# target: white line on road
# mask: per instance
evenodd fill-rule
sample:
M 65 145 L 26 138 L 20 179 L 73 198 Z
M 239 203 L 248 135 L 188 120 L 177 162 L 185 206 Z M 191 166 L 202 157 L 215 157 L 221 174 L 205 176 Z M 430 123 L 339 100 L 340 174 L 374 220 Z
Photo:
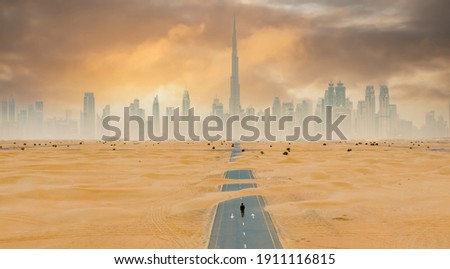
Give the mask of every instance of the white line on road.
M 243 233 L 244 237 L 246 234 L 244 231 Z
M 248 245 L 244 244 L 244 248 L 247 248 L 247 246 Z
M 232 212 L 230 217 L 232 218 L 230 219 L 234 219 L 234 216 Z
M 242 225 L 244 226 L 245 224 L 243 221 Z

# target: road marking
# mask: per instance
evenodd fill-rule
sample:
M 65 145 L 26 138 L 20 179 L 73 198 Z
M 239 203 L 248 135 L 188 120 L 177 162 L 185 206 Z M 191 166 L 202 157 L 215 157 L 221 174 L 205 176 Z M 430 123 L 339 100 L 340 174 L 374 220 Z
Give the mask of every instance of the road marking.
M 251 215 L 253 220 L 255 218 L 255 214 L 253 213 Z
M 222 204 L 221 211 L 222 213 L 220 215 L 220 220 L 219 220 L 217 233 L 215 247 L 218 248 L 218 241 L 220 232 L 221 224 L 222 217 L 224 209 L 224 204 Z M 219 205 L 220 207 L 220 204 Z
M 231 219 L 234 219 L 234 216 L 232 212 L 231 215 Z
M 243 221 L 242 225 L 244 226 L 245 224 Z
M 244 237 L 246 234 L 244 231 L 243 233 Z
M 263 210 L 262 206 L 260 202 L 259 196 L 256 196 L 258 201 L 258 203 L 260 207 L 261 211 L 263 215 L 264 221 L 266 225 L 267 230 L 270 236 L 272 242 L 275 249 L 277 249 L 277 248 L 274 241 L 273 237 L 268 224 L 266 219 L 265 212 Z
M 244 248 L 247 248 L 247 246 L 248 245 L 244 244 Z

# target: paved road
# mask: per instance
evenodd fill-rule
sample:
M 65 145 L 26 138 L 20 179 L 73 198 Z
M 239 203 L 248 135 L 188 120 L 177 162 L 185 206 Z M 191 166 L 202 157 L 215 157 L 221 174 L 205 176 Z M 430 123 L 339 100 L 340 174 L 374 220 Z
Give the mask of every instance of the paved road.
M 428 150 L 432 151 L 445 152 L 450 152 L 450 149 L 440 148 L 433 148 Z
M 254 183 L 243 183 L 241 184 L 226 184 L 222 186 L 221 191 L 224 192 L 231 191 L 235 191 L 248 188 L 255 188 L 258 186 Z
M 230 160 L 230 162 L 233 162 L 234 161 L 236 156 L 240 155 L 241 153 L 240 143 L 239 142 L 235 142 L 234 144 L 233 142 L 233 147 L 231 151 Z
M 226 201 L 219 204 L 217 210 L 213 228 L 208 248 L 213 249 L 278 249 L 282 248 L 269 215 L 264 209 L 265 204 L 261 196 L 247 196 Z M 241 218 L 239 206 L 243 202 L 246 208 L 244 216 Z M 232 187 L 228 187 L 230 192 Z M 231 184 L 235 186 L 240 184 Z
M 264 210 L 265 204 L 262 196 L 246 196 L 219 203 L 208 248 L 233 249 L 242 249 L 246 248 L 253 249 L 273 249 L 282 248 L 281 244 L 273 226 L 273 224 L 269 214 Z M 232 170 L 225 173 L 225 178 L 234 179 L 254 179 L 251 170 Z M 233 184 L 227 184 L 223 185 L 221 191 L 237 191 L 247 188 L 255 188 L 258 186 L 254 183 L 235 183 Z M 241 217 L 240 206 L 243 202 L 245 206 L 245 214 Z
M 224 173 L 224 178 L 231 179 L 255 179 L 251 170 L 229 170 Z

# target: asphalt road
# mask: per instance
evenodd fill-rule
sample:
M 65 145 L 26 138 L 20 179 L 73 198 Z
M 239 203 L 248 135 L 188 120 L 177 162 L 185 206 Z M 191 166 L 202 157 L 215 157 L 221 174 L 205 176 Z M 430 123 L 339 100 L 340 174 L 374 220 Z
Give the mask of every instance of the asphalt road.
M 229 170 L 224 173 L 224 178 L 229 179 L 255 179 L 251 170 Z
M 233 162 L 234 161 L 236 156 L 240 155 L 241 153 L 240 143 L 239 142 L 235 142 L 234 144 L 233 142 L 233 147 L 231 151 L 230 160 L 230 162 Z
M 282 248 L 281 244 L 275 230 L 269 214 L 264 210 L 265 204 L 262 196 L 246 196 L 222 202 L 218 205 L 208 248 L 213 249 L 273 249 Z M 225 178 L 234 179 L 254 179 L 251 170 L 232 170 L 225 173 Z M 232 184 L 223 184 L 221 191 L 237 191 L 247 188 L 255 188 L 258 186 L 254 183 L 236 183 Z M 245 215 L 241 217 L 240 206 L 242 202 L 245 206 Z

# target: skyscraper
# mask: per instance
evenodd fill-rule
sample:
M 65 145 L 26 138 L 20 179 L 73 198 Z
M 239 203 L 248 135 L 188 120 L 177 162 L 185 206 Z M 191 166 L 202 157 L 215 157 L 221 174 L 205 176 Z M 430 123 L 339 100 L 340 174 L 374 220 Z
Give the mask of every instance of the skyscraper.
M 141 108 L 140 107 L 140 100 L 138 99 L 134 99 L 132 103 L 131 102 L 129 106 L 130 116 L 138 116 L 142 118 L 145 118 L 145 110 Z
M 0 104 L 1 110 L 1 122 L 2 124 L 6 124 L 8 120 L 8 104 L 6 100 L 2 100 Z
M 230 81 L 230 92 L 229 107 L 229 111 L 230 115 L 238 115 L 241 113 L 240 96 L 239 72 L 239 61 L 237 49 L 236 28 L 236 23 L 234 18 L 233 26 L 232 43 L 232 69 Z
M 272 114 L 275 116 L 280 117 L 281 115 L 281 103 L 279 97 L 275 97 L 274 100 L 272 107 Z
M 333 82 L 330 82 L 324 96 L 325 106 L 334 106 L 335 104 L 334 100 L 335 98 L 335 93 L 334 86 Z
M 398 134 L 398 125 L 399 119 L 398 121 L 397 105 L 395 104 L 390 104 L 389 107 L 389 137 L 392 138 L 396 137 Z
M 160 111 L 158 95 L 156 95 L 153 101 L 152 111 L 153 119 L 153 128 L 154 126 L 155 133 L 159 134 L 160 130 Z
M 103 108 L 102 113 L 102 119 L 104 119 L 106 117 L 111 115 L 111 112 L 110 105 L 107 105 Z
M 212 107 L 212 115 L 217 116 L 221 118 L 223 118 L 224 114 L 223 107 L 223 105 L 217 97 L 216 99 L 214 99 Z
M 190 99 L 188 90 L 185 90 L 183 94 L 182 107 L 181 115 L 188 115 L 189 111 L 190 107 L 191 109 L 190 103 Z
M 364 119 L 362 120 L 366 121 L 365 128 L 367 128 L 365 135 L 365 137 L 366 137 L 370 138 L 375 136 L 376 135 L 375 128 L 375 93 L 374 88 L 372 85 L 368 85 L 367 87 L 366 85 L 365 96 L 365 100 Z
M 335 96 L 334 105 L 337 107 L 345 107 L 346 105 L 346 88 L 342 82 L 340 81 L 339 81 L 336 86 L 335 89 Z
M 129 107 L 130 109 L 130 115 L 138 115 L 138 111 L 140 107 L 140 103 L 139 99 L 134 99 L 132 103 L 131 102 Z
M 309 100 L 307 101 L 308 100 L 303 100 L 302 103 L 302 110 L 303 118 L 307 116 L 312 115 L 312 105 L 310 101 Z
M 43 101 L 36 101 L 35 104 L 35 112 L 36 114 L 41 113 L 43 113 L 44 109 L 44 106 Z M 39 115 L 39 117 L 43 117 L 43 115 Z
M 84 95 L 84 102 L 82 116 L 81 120 L 82 126 L 81 133 L 82 131 L 82 137 L 85 138 L 90 139 L 94 138 L 95 134 L 95 101 L 94 94 L 91 92 L 86 92 Z
M 16 114 L 15 102 L 14 98 L 10 98 L 9 103 L 9 110 L 8 117 L 9 115 L 8 120 L 10 122 L 15 122 Z
M 368 134 L 369 130 L 368 127 L 367 114 L 367 102 L 365 101 L 359 101 L 357 105 L 356 122 L 355 121 L 356 127 L 356 131 L 358 134 L 360 138 L 365 138 L 370 137 Z
M 255 110 L 252 106 L 248 106 L 250 107 L 247 107 L 245 114 L 248 116 L 255 116 Z
M 389 96 L 389 91 L 387 86 L 383 84 L 380 88 L 379 105 L 379 132 L 380 138 L 387 138 L 389 133 L 389 127 L 390 123 L 389 116 L 389 109 L 390 105 Z
M 293 102 L 283 102 L 281 108 L 281 112 L 282 116 L 294 116 L 294 106 Z

